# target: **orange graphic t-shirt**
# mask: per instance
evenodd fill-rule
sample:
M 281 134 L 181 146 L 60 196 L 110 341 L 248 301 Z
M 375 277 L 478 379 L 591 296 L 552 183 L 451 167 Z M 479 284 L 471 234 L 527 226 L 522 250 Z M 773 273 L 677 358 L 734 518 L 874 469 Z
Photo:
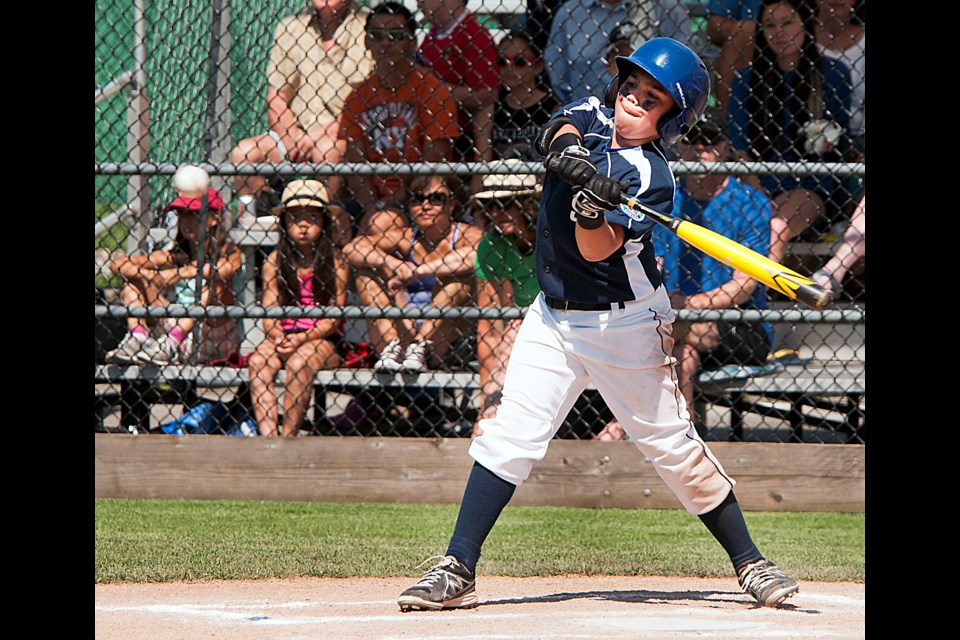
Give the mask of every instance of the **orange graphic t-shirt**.
M 424 68 L 416 68 L 398 89 L 388 89 L 381 86 L 375 75 L 356 87 L 346 99 L 341 118 L 341 138 L 356 143 L 365 153 L 366 160 L 370 162 L 413 163 L 423 161 L 423 151 L 433 141 L 445 138 L 453 139 L 461 135 L 457 121 L 457 103 L 449 87 L 433 72 Z M 402 176 L 373 176 L 380 198 L 391 196 L 405 185 Z

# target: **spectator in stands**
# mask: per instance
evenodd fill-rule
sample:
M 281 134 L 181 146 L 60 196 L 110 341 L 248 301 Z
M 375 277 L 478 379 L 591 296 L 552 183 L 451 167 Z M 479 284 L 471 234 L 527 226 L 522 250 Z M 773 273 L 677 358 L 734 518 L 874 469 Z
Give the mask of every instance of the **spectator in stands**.
M 337 215 L 328 189 L 317 180 L 296 180 L 288 183 L 283 192 L 280 206 L 276 208 L 279 235 L 277 247 L 267 257 L 263 265 L 263 306 L 297 306 L 302 308 L 346 305 L 349 271 L 341 253 L 335 245 L 331 231 Z M 252 404 L 259 432 L 265 436 L 296 436 L 302 425 L 312 393 L 314 376 L 318 370 L 338 367 L 341 362 L 340 348 L 343 342 L 342 318 L 263 318 L 264 339 L 247 358 Z M 275 375 L 282 369 L 286 370 L 282 425 L 278 433 L 278 404 L 274 386 Z
M 231 161 L 235 163 L 292 162 L 317 163 L 341 161 L 344 146 L 339 140 L 340 117 L 345 98 L 351 87 L 368 76 L 372 68 L 372 58 L 365 45 L 365 23 L 369 11 L 354 0 L 310 0 L 301 12 L 282 18 L 275 29 L 268 67 L 267 111 L 270 132 L 241 140 L 231 152 Z M 262 193 L 272 194 L 273 190 L 261 176 L 236 176 L 235 183 L 242 208 L 252 206 Z M 331 176 L 327 181 L 333 193 L 337 193 L 342 183 L 341 177 Z
M 558 7 L 553 19 L 544 55 L 552 88 L 563 105 L 579 97 L 593 95 L 602 99 L 609 82 L 606 55 L 609 49 L 610 37 L 617 26 L 627 23 L 632 0 L 567 0 Z M 691 30 L 688 13 L 681 0 L 655 0 L 658 30 L 654 35 L 670 37 L 686 44 L 690 43 Z M 641 43 L 635 27 L 627 33 L 638 40 L 632 42 L 631 52 Z
M 734 81 L 728 108 L 728 135 L 739 160 L 774 162 L 837 162 L 847 159 L 851 144 L 848 130 L 852 86 L 849 71 L 841 62 L 821 57 L 813 33 L 813 13 L 804 0 L 762 0 L 760 8 L 760 27 L 752 66 L 741 69 Z M 840 182 L 833 176 L 764 175 L 747 179 L 748 184 L 761 186 L 774 203 L 774 215 L 771 223 L 770 258 L 777 262 L 783 262 L 789 241 L 813 224 L 830 223 L 829 215 L 842 203 L 831 200 Z
M 345 248 L 345 255 L 356 274 L 356 287 L 361 304 L 370 307 L 414 307 L 418 308 L 462 306 L 472 304 L 474 297 L 473 266 L 482 231 L 477 227 L 454 220 L 455 198 L 444 175 L 417 175 L 411 185 L 413 190 L 409 203 L 412 226 L 392 229 L 382 234 L 360 235 Z M 368 320 L 368 336 L 380 355 L 374 367 L 379 370 L 420 372 L 432 365 L 441 366 L 455 339 L 467 331 L 467 321 L 448 318 L 378 318 Z
M 527 8 L 523 17 L 518 21 L 517 26 L 521 27 L 531 35 L 533 44 L 541 51 L 545 50 L 553 19 L 558 8 L 565 0 L 527 0 L 526 4 Z
M 125 306 L 212 305 L 233 305 L 237 299 L 232 281 L 243 265 L 242 253 L 236 245 L 228 240 L 224 219 L 225 203 L 221 193 L 210 188 L 207 195 L 206 227 L 204 235 L 203 276 L 199 301 L 196 294 L 202 197 L 192 198 L 180 195 L 167 206 L 177 216 L 177 233 L 172 247 L 153 251 L 146 255 L 116 257 L 110 264 L 110 269 L 123 279 L 120 296 Z M 118 364 L 140 363 L 162 365 L 186 363 L 194 356 L 194 318 L 131 318 L 127 320 L 130 331 L 115 349 L 106 355 L 106 362 Z M 239 348 L 240 341 L 235 319 L 230 318 L 203 318 L 201 322 L 196 361 L 202 363 L 225 357 Z
M 451 160 L 453 141 L 460 133 L 456 120 L 456 100 L 450 88 L 430 69 L 416 62 L 416 22 L 411 11 L 398 2 L 384 2 L 371 10 L 366 23 L 366 42 L 375 60 L 373 73 L 349 94 L 343 108 L 340 136 L 346 146 L 344 157 L 347 162 L 394 163 L 439 162 Z M 365 210 L 358 229 L 359 234 L 373 233 L 379 237 L 395 228 L 405 228 L 410 224 L 405 213 L 411 176 L 385 175 L 352 175 L 346 180 L 353 196 Z
M 858 263 L 865 258 L 865 195 L 859 202 L 851 218 L 850 224 L 845 231 L 841 243 L 825 265 L 813 273 L 812 278 L 822 286 L 834 292 L 836 296 L 840 293 L 845 278 Z
M 720 53 L 713 65 L 715 92 L 718 105 L 721 109 L 728 109 L 729 98 L 734 78 L 737 72 L 751 63 L 755 49 L 754 37 L 757 32 L 760 0 L 709 0 L 706 10 L 707 24 L 706 33 L 709 41 L 720 48 Z
M 607 71 L 607 75 L 611 78 L 616 77 L 619 71 L 616 62 L 616 56 L 629 56 L 635 48 L 631 43 L 635 36 L 636 26 L 632 23 L 628 21 L 616 25 L 610 34 L 605 59 Z
M 851 105 L 852 110 L 849 125 L 854 145 L 851 161 L 859 161 L 863 151 L 863 140 L 865 133 L 865 22 L 862 16 L 866 0 L 818 0 L 815 28 L 817 46 L 823 56 L 843 62 L 850 70 L 853 89 Z
M 731 309 L 764 309 L 768 305 L 766 288 L 750 277 L 693 248 L 670 231 L 657 227 L 654 232 L 654 244 L 672 307 L 677 310 Z M 736 241 L 762 255 L 768 254 L 772 203 L 763 193 L 748 186 L 732 175 L 714 174 L 689 174 L 682 179 L 676 192 L 673 215 L 682 220 L 688 220 Z M 762 365 L 768 356 L 774 337 L 772 328 L 768 323 L 719 320 L 699 322 L 678 321 L 674 325 L 674 355 L 677 360 L 678 384 L 688 405 L 692 410 L 694 398 L 693 381 L 701 368 L 711 369 L 729 364 Z M 676 144 L 679 156 L 683 161 L 708 163 L 731 161 L 730 143 L 719 124 L 702 120 Z
M 419 48 L 420 55 L 452 89 L 459 107 L 457 111 L 461 135 L 456 139 L 454 160 L 460 162 L 474 161 L 477 157 L 474 142 L 474 121 L 478 112 L 487 105 L 495 100 L 500 84 L 496 63 L 498 55 L 496 46 L 490 31 L 479 23 L 474 15 L 466 7 L 466 0 L 417 0 L 418 6 L 431 27 Z
M 476 129 L 476 145 L 480 160 L 486 162 L 509 158 L 517 158 L 532 162 L 543 162 L 541 158 L 533 148 L 533 143 L 541 127 L 561 105 L 543 79 L 544 65 L 540 51 L 533 45 L 530 35 L 521 30 L 514 30 L 507 33 L 497 44 L 499 55 L 497 61 L 502 87 L 496 102 L 486 106 L 477 114 Z M 472 190 L 475 194 L 482 190 L 483 175 L 473 177 Z
M 507 173 L 484 175 L 482 189 L 473 195 L 484 214 L 486 230 L 477 248 L 475 268 L 477 279 L 477 304 L 481 307 L 528 307 L 541 290 L 535 273 L 534 259 L 535 223 L 542 186 L 537 174 Z M 499 404 L 504 375 L 514 340 L 523 318 L 505 320 L 480 318 L 477 324 L 477 351 L 481 392 L 481 409 L 477 420 L 494 417 Z M 518 159 L 494 161 L 504 166 L 523 163 Z M 478 436 L 481 430 L 475 424 L 472 437 Z

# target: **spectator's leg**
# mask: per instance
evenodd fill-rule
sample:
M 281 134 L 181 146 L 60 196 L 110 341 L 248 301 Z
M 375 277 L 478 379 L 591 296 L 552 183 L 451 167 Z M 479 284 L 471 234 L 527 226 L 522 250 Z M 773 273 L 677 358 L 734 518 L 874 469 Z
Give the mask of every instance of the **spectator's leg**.
M 436 318 L 432 319 L 424 319 L 414 339 L 428 340 L 432 343 L 430 351 L 436 363 L 440 363 L 454 341 L 467 330 L 467 323 L 463 320 L 443 319 Z M 468 306 L 473 299 L 474 289 L 472 281 L 457 280 L 444 284 L 435 290 L 432 301 L 432 305 L 438 307 Z
M 378 237 L 387 232 L 405 228 L 409 226 L 409 222 L 404 214 L 392 208 L 377 208 L 364 214 L 360 221 L 358 234 Z
M 692 415 L 694 404 L 694 379 L 700 368 L 700 355 L 696 349 L 691 345 L 684 342 L 677 342 L 673 352 L 677 362 L 677 367 L 678 385 L 683 396 Z
M 278 163 L 283 162 L 284 158 L 277 144 L 277 140 L 268 134 L 264 134 L 241 140 L 231 152 L 231 162 L 235 164 L 248 163 L 260 163 L 269 162 Z M 267 179 L 261 176 L 255 176 L 237 175 L 235 179 L 235 188 L 238 196 L 245 195 L 256 196 L 267 187 Z
M 247 363 L 251 400 L 258 428 L 262 436 L 277 436 L 278 405 L 274 387 L 274 381 L 277 373 L 283 365 L 272 339 L 267 338 L 258 345 L 254 351 L 248 357 Z
M 124 282 L 120 290 L 120 299 L 124 306 L 147 306 L 147 297 L 144 290 L 136 280 L 139 279 L 134 279 Z M 146 323 L 144 319 L 128 316 L 127 321 L 128 330 L 132 331 L 139 326 L 143 327 L 149 331 L 146 326 Z
M 339 133 L 339 122 L 335 121 L 325 125 L 318 125 L 308 131 L 307 136 L 312 142 L 312 148 L 309 155 L 310 162 L 317 163 L 337 163 L 341 161 L 346 148 L 346 142 L 338 139 Z M 322 178 L 330 189 L 335 198 L 340 197 L 344 181 L 341 176 L 327 176 Z
M 334 368 L 340 365 L 340 358 L 335 349 L 333 343 L 325 339 L 305 341 L 286 361 L 286 381 L 283 405 L 284 409 L 281 435 L 288 437 L 297 435 L 303 422 L 313 390 L 314 377 L 318 370 Z
M 376 271 L 371 269 L 361 268 L 356 270 L 355 284 L 360 304 L 365 307 L 390 308 L 395 306 L 392 298 L 386 289 L 386 283 L 381 275 Z M 395 339 L 401 339 L 397 320 L 386 318 L 369 318 L 366 320 L 368 340 L 375 351 L 380 354 L 388 342 Z
M 814 192 L 803 188 L 798 188 L 780 193 L 773 198 L 774 212 L 771 220 L 770 259 L 778 263 L 782 264 L 786 256 L 789 242 L 816 220 L 824 213 L 825 206 L 821 197 Z
M 685 399 L 692 416 L 694 415 L 694 379 L 702 367 L 702 354 L 708 353 L 717 348 L 720 344 L 719 328 L 716 322 L 701 322 L 697 323 L 675 322 L 674 327 L 675 346 L 673 354 L 677 361 L 678 385 Z
M 865 254 L 865 198 L 862 198 L 852 216 L 850 223 L 845 232 L 841 244 L 834 255 L 828 261 L 821 270 L 814 274 L 814 278 L 823 286 L 832 288 L 831 277 L 838 285 L 842 283 L 846 275 Z
M 393 298 L 387 289 L 387 279 L 376 270 L 365 268 L 357 268 L 355 275 L 355 285 L 360 303 L 364 306 L 386 308 L 396 306 Z M 373 236 L 373 240 L 388 231 L 402 229 L 410 225 L 404 214 L 391 208 L 378 208 L 366 213 L 361 219 L 357 235 Z M 376 352 L 381 353 L 388 342 L 394 339 L 401 339 L 402 322 L 386 318 L 371 318 L 366 321 L 368 338 Z

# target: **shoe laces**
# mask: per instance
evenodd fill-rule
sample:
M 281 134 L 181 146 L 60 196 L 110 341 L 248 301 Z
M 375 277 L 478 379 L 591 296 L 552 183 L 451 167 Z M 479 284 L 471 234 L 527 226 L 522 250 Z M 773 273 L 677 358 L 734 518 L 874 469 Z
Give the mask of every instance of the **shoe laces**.
M 429 343 L 426 341 L 416 341 L 407 347 L 406 352 L 406 357 L 408 358 L 413 357 L 419 359 L 425 357 L 426 350 Z
M 444 556 L 438 555 L 429 558 L 417 566 L 417 570 L 431 563 L 435 563 L 423 574 L 421 578 L 415 586 L 429 586 L 438 580 L 446 577 L 450 572 L 445 567 L 451 567 L 456 561 L 452 556 Z
M 746 566 L 739 578 L 741 585 L 745 590 L 754 591 L 761 591 L 770 584 L 787 579 L 786 575 L 774 564 L 768 560 L 761 560 Z
M 402 351 L 399 340 L 395 339 L 388 342 L 381 354 L 381 360 L 395 359 L 399 357 Z

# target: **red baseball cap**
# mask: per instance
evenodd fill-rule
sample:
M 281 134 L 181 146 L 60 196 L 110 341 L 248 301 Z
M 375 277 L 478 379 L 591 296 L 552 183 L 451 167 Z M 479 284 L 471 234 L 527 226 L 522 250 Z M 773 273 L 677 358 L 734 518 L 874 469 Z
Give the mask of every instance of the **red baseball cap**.
M 167 206 L 171 209 L 186 209 L 199 211 L 201 207 L 202 198 L 199 197 L 193 198 L 186 197 L 180 193 L 177 198 Z M 211 210 L 222 211 L 226 205 L 223 196 L 216 190 L 211 187 L 208 191 L 208 206 Z

